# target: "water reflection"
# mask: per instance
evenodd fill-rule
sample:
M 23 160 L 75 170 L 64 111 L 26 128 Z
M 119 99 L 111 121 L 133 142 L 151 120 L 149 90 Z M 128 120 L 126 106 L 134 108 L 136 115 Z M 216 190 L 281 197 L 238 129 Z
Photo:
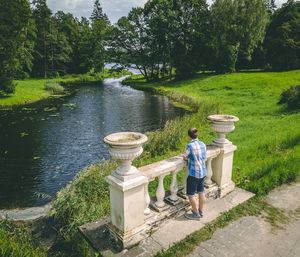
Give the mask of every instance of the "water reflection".
M 106 146 L 102 141 L 103 137 L 111 132 L 131 130 L 145 132 L 162 127 L 167 120 L 183 114 L 184 111 L 171 105 L 167 98 L 162 96 L 156 96 L 121 85 L 118 81 L 109 80 L 103 85 L 82 87 L 75 95 L 69 98 L 63 103 L 53 103 L 46 108 L 26 109 L 21 109 L 13 111 L 0 111 L 0 208 L 41 205 L 50 200 L 60 188 L 73 179 L 77 172 L 81 169 L 92 163 L 109 157 Z

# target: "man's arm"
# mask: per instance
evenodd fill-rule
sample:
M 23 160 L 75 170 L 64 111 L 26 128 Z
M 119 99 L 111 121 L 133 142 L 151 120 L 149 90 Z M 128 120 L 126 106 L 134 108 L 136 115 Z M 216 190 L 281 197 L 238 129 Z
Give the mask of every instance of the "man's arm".
M 188 161 L 188 156 L 189 158 L 190 152 L 189 147 L 187 146 L 185 151 L 183 155 L 182 154 L 183 160 Z

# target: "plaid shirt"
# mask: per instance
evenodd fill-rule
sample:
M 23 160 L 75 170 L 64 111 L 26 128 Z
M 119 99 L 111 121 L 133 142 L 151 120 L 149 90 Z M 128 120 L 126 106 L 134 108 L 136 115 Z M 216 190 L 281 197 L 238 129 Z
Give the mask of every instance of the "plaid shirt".
M 187 145 L 186 150 L 183 156 L 187 158 L 188 158 L 188 163 L 189 175 L 193 177 L 200 178 L 202 178 L 206 176 L 206 167 L 205 163 L 206 159 L 206 145 L 202 142 L 197 139 L 194 139 Z

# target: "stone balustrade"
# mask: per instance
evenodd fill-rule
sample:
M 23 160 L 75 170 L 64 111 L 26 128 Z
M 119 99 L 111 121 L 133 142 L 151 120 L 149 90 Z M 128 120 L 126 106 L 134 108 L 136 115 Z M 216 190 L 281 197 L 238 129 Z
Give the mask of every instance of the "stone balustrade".
M 156 178 L 158 178 L 158 186 L 156 192 L 156 200 L 152 206 L 156 211 L 162 211 L 166 205 L 165 198 L 166 192 L 164 185 L 164 180 L 166 176 L 171 175 L 171 184 L 169 189 L 170 193 L 169 197 L 166 200 L 171 204 L 175 204 L 178 202 L 179 198 L 177 194 L 179 189 L 177 179 L 177 174 L 181 171 L 186 171 L 186 163 L 181 156 L 177 156 L 169 159 L 161 161 L 139 168 L 139 170 L 143 176 L 147 177 L 149 182 L 147 184 L 145 188 L 145 214 L 148 215 L 150 214 L 149 204 L 150 206 L 150 198 L 148 190 L 148 184 Z M 207 188 L 217 185 L 212 181 L 213 172 L 212 167 L 212 160 L 217 157 L 220 152 L 219 148 L 215 146 L 207 146 L 207 175 L 205 183 Z M 185 172 L 185 175 L 181 197 L 185 195 L 186 189 L 186 185 L 187 173 Z
M 184 209 L 188 206 L 188 202 L 185 198 L 187 172 L 186 163 L 181 156 L 178 156 L 142 167 L 138 168 L 132 166 L 132 160 L 142 154 L 143 150 L 142 145 L 148 140 L 146 136 L 140 133 L 129 132 L 117 133 L 108 136 L 103 140 L 110 146 L 110 155 L 120 163 L 119 168 L 110 175 L 106 179 L 110 186 L 110 195 L 111 221 L 109 225 L 110 234 L 121 243 L 125 249 L 137 243 L 146 237 L 148 232 L 158 220 L 162 220 Z M 226 138 L 226 134 L 234 130 L 234 122 L 238 121 L 238 118 L 230 115 L 213 115 L 208 118 L 212 121 L 212 128 L 220 136 L 214 140 L 212 144 L 207 146 L 207 158 L 206 163 L 207 167 L 206 188 L 206 193 L 208 197 L 222 197 L 234 190 L 234 184 L 231 179 L 232 175 L 233 157 L 234 152 L 237 148 Z M 149 194 L 149 183 L 157 178 L 158 184 L 155 195 L 156 197 L 152 199 Z M 185 177 L 181 189 L 178 184 L 177 177 L 179 172 L 185 172 Z M 171 176 L 171 183 L 168 191 L 164 186 L 164 181 L 167 176 Z

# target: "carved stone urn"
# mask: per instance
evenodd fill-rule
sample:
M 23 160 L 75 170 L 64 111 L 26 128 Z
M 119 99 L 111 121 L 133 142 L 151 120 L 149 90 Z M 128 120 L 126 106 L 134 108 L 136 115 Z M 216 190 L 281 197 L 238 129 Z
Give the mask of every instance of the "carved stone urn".
M 216 132 L 218 134 L 218 138 L 214 139 L 213 144 L 219 146 L 223 147 L 227 145 L 231 145 L 232 144 L 227 138 L 226 140 L 226 135 L 231 132 L 235 129 L 234 123 L 240 120 L 239 119 L 239 118 L 235 116 L 231 115 L 211 115 L 207 118 L 212 122 L 211 126 L 212 130 Z
M 138 171 L 136 167 L 132 166 L 132 161 L 136 158 L 142 154 L 143 150 L 142 146 L 148 139 L 146 135 L 140 133 L 132 132 L 120 132 L 118 133 L 110 134 L 104 138 L 104 142 L 109 145 L 109 152 L 113 159 L 118 160 L 119 166 L 115 172 L 118 176 L 124 177 L 136 174 Z

